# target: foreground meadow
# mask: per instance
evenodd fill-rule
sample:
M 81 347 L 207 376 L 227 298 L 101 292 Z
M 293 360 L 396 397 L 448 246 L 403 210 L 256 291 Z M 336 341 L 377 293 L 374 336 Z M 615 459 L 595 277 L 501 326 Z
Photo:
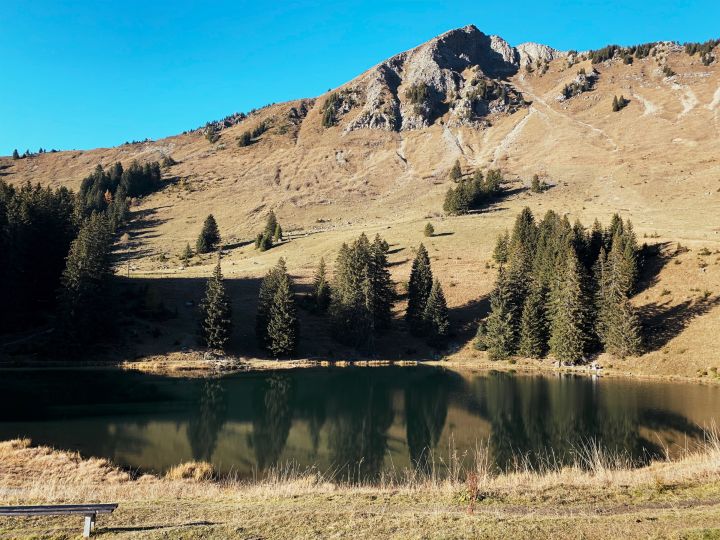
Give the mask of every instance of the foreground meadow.
M 121 470 L 106 461 L 32 445 L 27 438 L 0 442 L 0 505 L 120 502 L 117 512 L 98 521 L 98 538 L 404 538 L 714 538 L 720 535 L 720 441 L 710 434 L 702 448 L 674 461 L 660 461 L 638 469 L 630 469 L 622 458 L 605 455 L 592 445 L 579 450 L 575 467 L 556 468 L 550 461 L 540 469 L 531 470 L 519 460 L 516 472 L 493 475 L 480 450 L 469 468 L 457 465 L 464 460 L 438 465 L 444 474 L 399 474 L 382 478 L 374 484 L 342 485 L 313 470 L 299 471 L 289 466 L 278 469 L 266 479 L 249 482 L 212 478 L 212 471 L 203 464 L 185 464 L 170 471 L 166 476 L 140 475 Z M 76 538 L 81 530 L 80 518 L 0 518 L 0 538 Z

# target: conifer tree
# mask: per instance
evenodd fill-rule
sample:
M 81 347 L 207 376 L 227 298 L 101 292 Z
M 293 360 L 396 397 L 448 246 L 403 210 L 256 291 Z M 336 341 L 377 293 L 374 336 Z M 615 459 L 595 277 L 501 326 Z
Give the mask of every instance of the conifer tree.
M 268 215 L 266 222 L 266 225 L 264 230 L 264 234 L 272 238 L 275 232 L 278 225 L 278 221 L 273 211 L 271 210 Z
M 388 244 L 377 235 L 372 245 L 364 233 L 350 246 L 343 244 L 337 258 L 331 296 L 330 311 L 334 335 L 339 341 L 368 349 L 372 349 L 372 339 L 374 332 L 384 329 L 390 324 L 392 303 L 394 299 L 394 289 L 387 266 Z
M 613 241 L 613 247 L 608 255 L 605 263 L 600 270 L 601 274 L 598 282 L 597 303 L 598 307 L 597 326 L 600 339 L 606 351 L 620 357 L 636 354 L 640 351 L 642 343 L 640 324 L 634 309 L 628 299 L 632 284 L 632 270 L 629 266 L 629 262 L 625 255 L 625 249 L 620 240 L 620 236 L 616 235 Z
M 107 295 L 110 277 L 112 273 L 110 263 L 111 235 L 108 221 L 104 214 L 93 213 L 80 229 L 77 238 L 72 242 L 66 261 L 66 266 L 61 278 L 60 303 L 60 320 L 67 337 L 66 343 L 77 344 L 91 342 L 103 332 L 109 311 Z
M 192 258 L 193 254 L 192 250 L 190 246 L 189 242 L 187 242 L 185 247 L 180 256 L 181 261 L 182 261 L 184 266 L 188 266 L 191 258 Z
M 393 285 L 388 267 L 387 252 L 389 247 L 385 241 L 377 234 L 370 248 L 370 256 L 368 270 L 368 275 L 372 297 L 374 327 L 378 330 L 383 330 L 390 326 L 392 306 L 395 294 Z
M 331 297 L 329 282 L 328 284 L 326 273 L 326 267 L 324 258 L 321 259 L 314 277 L 313 281 L 312 296 L 315 308 L 318 312 L 323 313 L 327 311 L 330 301 L 330 295 Z
M 618 296 L 608 300 L 612 306 L 612 310 L 608 312 L 609 317 L 606 320 L 606 329 L 604 337 L 604 344 L 606 352 L 621 358 L 631 355 L 635 355 L 640 353 L 642 346 L 641 325 L 635 309 L 631 304 L 628 298 L 623 296 Z
M 21 158 L 20 157 L 20 156 L 17 149 L 14 149 L 12 154 L 12 158 L 16 160 Z
M 553 304 L 550 343 L 550 349 L 556 360 L 573 364 L 581 360 L 584 354 L 587 341 L 588 311 L 589 299 L 587 298 L 584 269 L 573 249 L 568 247 L 566 257 L 560 280 L 552 295 Z
M 498 237 L 496 243 L 493 253 L 493 259 L 499 264 L 503 264 L 507 263 L 508 259 L 508 254 L 509 234 L 507 229 L 504 234 Z
M 515 346 L 514 323 L 511 307 L 511 295 L 504 269 L 500 268 L 497 284 L 491 296 L 491 311 L 485 323 L 485 343 L 490 359 L 495 360 L 505 359 L 515 353 Z
M 462 177 L 462 171 L 459 159 L 457 160 L 456 160 L 451 170 L 450 171 L 449 176 L 450 180 L 455 181 L 456 181 Z
M 281 227 L 279 223 L 276 223 L 276 225 L 273 234 L 273 238 L 272 236 L 273 243 L 276 243 L 283 239 L 283 232 Z
M 544 306 L 545 296 L 542 289 L 538 285 L 533 285 L 524 303 L 521 318 L 520 329 L 519 354 L 526 357 L 537 358 L 544 356 L 547 342 L 547 325 L 545 319 L 545 313 Z
M 268 352 L 275 356 L 289 356 L 295 352 L 299 339 L 299 323 L 297 318 L 294 297 L 291 290 L 290 280 L 287 273 L 282 272 L 279 277 L 276 289 L 269 312 L 266 343 Z
M 214 270 L 206 285 L 205 297 L 200 305 L 201 319 L 200 334 L 203 344 L 210 349 L 224 350 L 232 331 L 232 312 L 229 298 L 226 292 L 221 269 L 220 255 Z
M 208 253 L 216 250 L 220 242 L 220 235 L 216 220 L 211 213 L 204 221 L 202 230 L 196 242 L 196 249 L 198 253 Z
M 425 227 L 424 230 L 424 236 L 427 237 L 431 237 L 433 236 L 435 231 L 433 226 L 432 223 L 428 222 Z
M 440 346 L 447 337 L 449 333 L 449 320 L 447 304 L 439 280 L 435 279 L 427 301 L 423 315 L 423 325 L 427 332 L 427 337 L 428 343 L 434 346 Z
M 419 334 L 422 330 L 422 319 L 426 304 L 433 285 L 433 278 L 429 256 L 423 244 L 421 242 L 412 266 L 408 287 L 408 304 L 406 314 L 406 319 L 412 333 Z
M 261 348 L 268 349 L 268 326 L 270 318 L 270 311 L 282 276 L 286 274 L 286 265 L 284 259 L 280 258 L 277 264 L 267 272 L 260 284 L 259 295 L 256 316 L 256 337 Z

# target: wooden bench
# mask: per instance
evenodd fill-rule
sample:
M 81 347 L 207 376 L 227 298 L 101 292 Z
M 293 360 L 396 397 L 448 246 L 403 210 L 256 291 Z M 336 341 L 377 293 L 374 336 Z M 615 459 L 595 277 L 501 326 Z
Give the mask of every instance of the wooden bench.
M 96 518 L 98 514 L 108 514 L 113 512 L 118 506 L 118 504 L 86 504 L 82 505 L 52 505 L 30 506 L 10 506 L 0 507 L 0 516 L 48 516 L 71 515 L 82 515 L 85 517 L 83 537 L 88 538 L 91 532 L 95 527 Z

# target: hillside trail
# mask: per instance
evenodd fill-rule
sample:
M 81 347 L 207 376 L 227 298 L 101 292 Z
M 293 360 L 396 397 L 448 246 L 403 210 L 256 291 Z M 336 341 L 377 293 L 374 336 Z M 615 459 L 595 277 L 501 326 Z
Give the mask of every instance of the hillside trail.
M 612 151 L 615 152 L 619 151 L 619 146 L 605 131 L 590 124 L 577 119 L 565 113 L 550 106 L 544 98 L 539 95 L 534 93 L 531 88 L 527 85 L 521 77 L 516 83 L 516 85 L 523 95 L 528 96 L 533 99 L 529 109 L 535 108 L 544 111 L 547 115 L 554 116 L 574 125 L 580 126 L 600 136 L 612 146 Z

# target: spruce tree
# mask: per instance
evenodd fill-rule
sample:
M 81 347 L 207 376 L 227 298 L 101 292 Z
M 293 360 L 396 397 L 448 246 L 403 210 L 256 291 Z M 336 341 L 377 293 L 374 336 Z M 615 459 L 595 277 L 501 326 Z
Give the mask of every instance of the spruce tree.
M 374 326 L 377 330 L 381 330 L 389 328 L 392 316 L 392 306 L 395 294 L 394 287 L 388 267 L 387 253 L 388 247 L 386 242 L 377 234 L 370 248 L 370 256 L 368 268 L 368 278 L 370 282 L 370 289 L 372 296 L 371 302 L 373 307 L 372 311 Z
M 625 255 L 625 248 L 618 233 L 613 241 L 613 246 L 602 269 L 598 283 L 597 301 L 598 307 L 598 319 L 597 326 L 600 339 L 606 351 L 617 356 L 622 357 L 638 353 L 642 346 L 640 323 L 633 307 L 628 300 L 632 285 L 632 270 L 629 262 Z
M 432 223 L 428 222 L 425 227 L 424 230 L 424 236 L 427 237 L 431 237 L 433 236 L 435 231 L 433 226 Z
M 202 230 L 196 242 L 196 251 L 199 253 L 208 253 L 216 250 L 220 242 L 220 235 L 216 220 L 211 213 L 204 221 Z
M 189 243 L 186 243 L 186 245 L 180 256 L 180 258 L 184 266 L 188 266 L 191 259 L 193 255 L 193 253 Z
M 448 310 L 446 300 L 441 286 L 439 280 L 435 279 L 431 291 L 427 300 L 423 315 L 423 325 L 427 333 L 427 337 L 428 343 L 434 346 L 440 346 L 448 336 L 450 327 Z
M 278 222 L 276 217 L 272 209 L 269 213 L 266 221 L 266 225 L 264 230 L 264 234 L 271 238 L 272 238 L 278 226 Z
M 284 259 L 280 258 L 277 264 L 267 272 L 260 285 L 256 316 L 256 336 L 260 347 L 264 349 L 268 349 L 268 326 L 270 318 L 270 313 L 278 287 L 283 275 L 286 275 L 286 265 Z
M 493 253 L 493 259 L 499 264 L 503 264 L 507 263 L 508 259 L 508 254 L 509 234 L 507 229 L 504 234 L 498 237 L 496 243 Z
M 331 293 L 329 284 L 327 280 L 325 262 L 323 257 L 321 259 L 313 280 L 312 293 L 313 302 L 316 310 L 321 313 L 326 312 L 329 306 Z
M 412 333 L 417 334 L 423 331 L 422 319 L 428 298 L 431 292 L 433 285 L 433 278 L 429 256 L 422 242 L 417 251 L 416 257 L 413 262 L 408 287 L 408 302 L 406 314 L 406 320 Z
M 462 171 L 459 159 L 457 160 L 456 160 L 451 170 L 450 171 L 449 176 L 450 180 L 455 181 L 459 180 L 462 176 Z
M 505 359 L 515 353 L 515 346 L 514 323 L 511 307 L 511 295 L 504 269 L 500 268 L 497 284 L 491 296 L 491 311 L 485 322 L 485 345 L 488 351 L 490 359 L 495 360 Z
M 269 312 L 266 343 L 267 352 L 275 356 L 289 356 L 295 352 L 299 339 L 299 323 L 297 318 L 295 304 L 288 275 L 284 272 L 279 275 L 276 289 Z
M 364 233 L 350 246 L 343 244 L 337 258 L 334 279 L 331 291 L 331 300 L 330 311 L 334 336 L 341 342 L 371 350 L 373 345 L 372 339 L 375 332 L 388 327 L 391 320 L 391 310 L 394 297 L 394 289 L 388 269 L 387 254 L 388 244 L 377 235 L 372 245 Z
M 59 298 L 60 306 L 60 315 L 59 320 L 66 336 L 66 343 L 79 344 L 91 342 L 103 333 L 107 315 L 111 311 L 108 306 L 108 290 L 110 277 L 112 273 L 110 264 L 111 236 L 109 225 L 104 214 L 93 213 L 80 229 L 76 238 L 72 243 L 66 261 L 66 265 L 61 278 L 61 286 Z
M 547 325 L 545 319 L 545 311 L 544 306 L 545 296 L 542 289 L 536 285 L 531 286 L 530 291 L 524 302 L 521 318 L 520 329 L 519 352 L 520 355 L 531 358 L 539 358 L 545 355 L 547 341 Z
M 558 361 L 574 364 L 583 358 L 587 342 L 588 310 L 589 301 L 586 291 L 586 278 L 584 269 L 573 249 L 569 246 L 558 285 L 552 293 L 552 315 L 550 343 L 550 351 Z
M 200 305 L 201 319 L 200 334 L 203 344 L 210 349 L 224 350 L 232 332 L 232 314 L 230 301 L 226 292 L 221 269 L 220 255 L 218 261 L 213 272 L 206 285 L 205 297 Z
M 282 228 L 279 223 L 276 223 L 272 239 L 274 244 L 275 243 L 276 243 L 283 239 L 283 233 Z
M 606 352 L 621 358 L 631 355 L 635 355 L 640 353 L 642 348 L 642 339 L 640 322 L 635 309 L 631 304 L 628 298 L 623 296 L 619 296 L 609 299 L 613 309 L 609 312 L 609 316 L 606 320 L 606 329 L 604 337 L 604 344 Z

